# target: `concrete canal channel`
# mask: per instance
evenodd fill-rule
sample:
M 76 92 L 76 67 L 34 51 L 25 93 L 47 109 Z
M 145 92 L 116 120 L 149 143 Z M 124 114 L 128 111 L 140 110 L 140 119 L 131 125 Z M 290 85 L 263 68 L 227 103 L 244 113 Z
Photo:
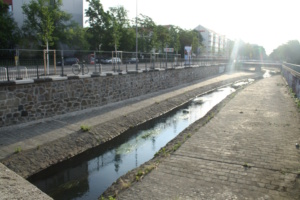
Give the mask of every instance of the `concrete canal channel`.
M 205 116 L 210 110 L 238 88 L 255 80 L 253 79 L 247 79 L 236 83 L 219 88 L 201 95 L 184 105 L 158 118 L 151 120 L 136 127 L 130 129 L 116 138 L 106 143 L 66 161 L 51 167 L 41 172 L 30 177 L 29 181 L 46 193 L 55 199 L 96 199 L 115 181 L 120 177 L 129 171 L 138 167 L 154 157 L 156 153 L 170 141 L 191 124 Z

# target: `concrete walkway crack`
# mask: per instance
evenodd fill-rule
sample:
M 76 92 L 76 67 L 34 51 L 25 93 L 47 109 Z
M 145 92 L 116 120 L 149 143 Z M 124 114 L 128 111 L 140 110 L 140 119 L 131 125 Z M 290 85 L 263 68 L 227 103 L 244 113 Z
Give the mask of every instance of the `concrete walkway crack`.
M 220 163 L 225 164 L 233 165 L 237 166 L 241 166 L 248 169 L 254 168 L 259 169 L 268 170 L 283 173 L 287 173 L 297 175 L 299 175 L 299 173 L 291 172 L 293 171 L 287 171 L 282 169 L 278 170 L 280 169 L 269 168 L 261 167 L 255 165 L 244 163 L 232 162 L 228 162 L 212 159 L 207 159 L 207 158 L 191 156 L 175 153 L 174 156 L 178 156 L 190 158 L 201 160 L 203 160 L 207 161 Z

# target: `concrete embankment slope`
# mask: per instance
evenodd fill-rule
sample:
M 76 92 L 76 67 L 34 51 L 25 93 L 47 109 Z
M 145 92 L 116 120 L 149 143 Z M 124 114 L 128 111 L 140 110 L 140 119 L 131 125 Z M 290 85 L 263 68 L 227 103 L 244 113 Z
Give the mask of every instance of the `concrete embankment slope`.
M 300 151 L 295 145 L 300 140 L 300 115 L 281 76 L 275 76 L 270 78 L 260 80 L 241 91 L 221 109 L 219 113 L 207 124 L 202 127 L 196 123 L 192 125 L 194 132 L 190 138 L 175 152 L 169 157 L 162 160 L 158 167 L 146 176 L 139 182 L 118 194 L 118 199 L 221 199 L 300 199 L 300 181 L 299 177 L 300 163 Z
M 42 192 L 36 187 L 12 171 L 7 168 L 2 164 L 0 162 L 0 199 L 3 200 L 23 199 L 26 200 L 33 199 L 46 200 L 50 200 L 53 198 L 51 198 Z

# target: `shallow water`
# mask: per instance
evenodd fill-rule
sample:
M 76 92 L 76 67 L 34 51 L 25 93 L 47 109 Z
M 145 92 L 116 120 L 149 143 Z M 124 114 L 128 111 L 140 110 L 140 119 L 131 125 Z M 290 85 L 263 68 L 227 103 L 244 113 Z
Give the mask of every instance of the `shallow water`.
M 191 124 L 202 117 L 211 109 L 229 95 L 236 90 L 232 87 L 224 87 L 196 98 L 186 106 L 163 117 L 153 120 L 138 127 L 136 127 L 127 132 L 123 138 L 114 140 L 103 146 L 95 149 L 84 154 L 45 170 L 36 175 L 32 176 L 29 180 L 31 182 L 54 199 L 96 199 L 115 181 L 121 176 L 144 163 L 152 158 L 156 152 L 170 141 Z M 235 83 L 238 85 L 244 85 L 244 81 L 242 84 Z M 248 83 L 253 81 L 247 80 Z

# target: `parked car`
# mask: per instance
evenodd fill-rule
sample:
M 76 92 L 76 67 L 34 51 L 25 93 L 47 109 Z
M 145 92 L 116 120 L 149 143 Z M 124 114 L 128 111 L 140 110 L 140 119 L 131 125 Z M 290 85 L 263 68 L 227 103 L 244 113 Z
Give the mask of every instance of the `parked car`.
M 105 64 L 107 63 L 107 60 L 111 59 L 108 57 L 100 57 L 100 63 Z
M 64 65 L 71 65 L 75 64 L 79 62 L 79 59 L 75 57 L 67 57 L 69 58 L 65 58 L 64 61 Z M 62 64 L 61 60 L 60 62 L 59 60 L 56 65 L 59 66 L 63 65 Z
M 122 62 L 120 58 L 116 57 L 112 57 L 114 58 L 110 58 L 102 60 L 100 61 L 105 64 L 120 63 Z
M 135 58 L 131 58 L 127 60 L 126 59 L 124 63 L 130 64 L 133 63 L 138 63 L 139 61 L 139 60 Z

